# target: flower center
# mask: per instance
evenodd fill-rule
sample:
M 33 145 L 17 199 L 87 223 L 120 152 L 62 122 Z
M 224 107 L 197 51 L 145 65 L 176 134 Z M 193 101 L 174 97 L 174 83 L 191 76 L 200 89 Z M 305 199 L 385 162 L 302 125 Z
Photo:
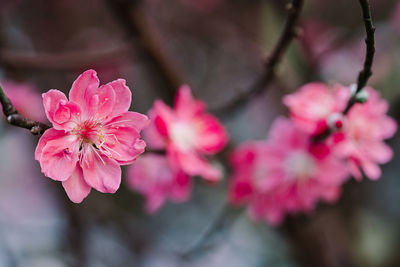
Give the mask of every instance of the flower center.
M 196 137 L 196 133 L 194 128 L 188 123 L 181 122 L 177 122 L 172 125 L 169 134 L 171 139 L 177 147 L 183 150 L 187 150 L 191 149 L 195 145 Z
M 264 162 L 259 162 L 255 167 L 253 170 L 252 176 L 252 180 L 254 185 L 257 189 L 261 191 L 265 191 L 268 189 L 267 186 L 267 182 L 269 171 L 269 169 L 266 163 Z
M 94 121 L 86 121 L 79 124 L 74 130 L 73 128 L 72 134 L 76 135 L 82 143 L 89 143 L 93 144 L 100 145 L 105 142 L 105 135 L 103 129 L 102 130 L 103 127 L 101 123 Z
M 316 170 L 316 164 L 315 160 L 309 153 L 302 151 L 296 151 L 298 152 L 294 152 L 291 156 L 287 158 L 286 165 L 288 171 L 291 178 L 303 180 L 311 177 L 315 174 Z

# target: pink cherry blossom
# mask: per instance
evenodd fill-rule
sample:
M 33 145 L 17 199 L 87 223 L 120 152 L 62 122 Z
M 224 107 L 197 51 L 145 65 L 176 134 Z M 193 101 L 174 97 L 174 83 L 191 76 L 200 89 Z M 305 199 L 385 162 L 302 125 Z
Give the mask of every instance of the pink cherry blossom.
M 35 152 L 35 158 L 40 164 L 42 172 L 48 177 L 57 181 L 61 181 L 68 196 L 73 202 L 80 203 L 89 193 L 92 188 L 104 193 L 114 193 L 119 187 L 121 179 L 121 172 L 120 165 L 131 164 L 144 150 L 146 145 L 144 141 L 140 139 L 140 132 L 148 123 L 148 119 L 145 115 L 128 111 L 131 103 L 131 93 L 124 80 L 119 79 L 99 87 L 99 80 L 94 70 L 89 70 L 81 74 L 73 84 L 69 94 L 69 100 L 61 91 L 51 90 L 42 95 L 46 114 L 53 127 L 45 132 L 40 139 Z
M 166 155 L 150 154 L 146 154 L 138 159 L 136 163 L 131 166 L 128 170 L 127 179 L 128 177 L 128 184 L 131 189 L 140 193 L 146 197 L 146 210 L 150 213 L 157 212 L 169 197 L 173 202 L 184 202 L 189 198 L 191 190 L 191 181 L 189 176 L 178 170 L 174 171 L 171 167 Z
M 268 140 L 244 143 L 233 152 L 231 160 L 234 172 L 230 188 L 230 201 L 235 204 L 247 204 L 250 215 L 254 220 L 264 220 L 272 224 L 280 223 L 286 214 L 311 211 L 319 200 L 330 202 L 336 201 L 340 195 L 342 183 L 349 177 L 345 162 L 337 158 L 325 144 L 312 144 L 310 135 L 297 128 L 293 122 L 288 119 L 278 118 L 272 126 Z
M 40 95 L 34 85 L 27 83 L 19 83 L 12 81 L 7 80 L 1 83 L 3 89 L 19 113 L 23 116 L 30 119 L 42 122 L 46 122 L 47 121 L 43 107 L 42 102 Z
M 364 89 L 368 94 L 368 101 L 362 104 L 358 103 L 351 108 L 346 117 L 345 126 L 341 132 L 337 133 L 339 139 L 337 142 L 335 134 L 332 138 L 335 143 L 335 152 L 340 156 L 348 159 L 350 169 L 353 176 L 357 179 L 361 179 L 362 175 L 360 169 L 362 169 L 366 176 L 374 180 L 378 179 L 381 175 L 381 171 L 378 164 L 387 163 L 393 157 L 393 153 L 390 147 L 382 141 L 391 137 L 396 133 L 397 125 L 393 119 L 386 115 L 388 108 L 387 100 L 383 100 L 378 92 L 371 88 Z
M 310 83 L 303 86 L 296 92 L 285 96 L 283 99 L 284 104 L 289 108 L 290 113 L 290 117 L 297 125 L 301 129 L 311 134 L 317 134 L 323 132 L 328 126 L 333 114 L 334 118 L 343 111 L 347 103 L 347 101 L 350 95 L 350 90 L 338 84 L 331 88 L 324 83 Z
M 146 129 L 144 133 L 150 147 L 156 149 L 166 149 L 169 160 L 173 168 L 181 170 L 188 175 L 193 176 L 201 176 L 210 181 L 219 181 L 222 177 L 222 171 L 207 161 L 206 156 L 215 154 L 225 146 L 228 140 L 227 134 L 224 128 L 215 117 L 205 112 L 205 106 L 203 102 L 193 99 L 189 86 L 181 86 L 177 95 L 175 104 L 173 109 L 169 107 L 159 100 L 155 102 L 153 107 L 149 114 L 152 120 L 152 124 Z

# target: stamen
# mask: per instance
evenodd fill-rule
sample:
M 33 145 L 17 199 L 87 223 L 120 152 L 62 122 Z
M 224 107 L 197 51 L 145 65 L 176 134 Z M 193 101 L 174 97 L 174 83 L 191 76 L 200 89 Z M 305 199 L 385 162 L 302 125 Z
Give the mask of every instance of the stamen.
M 93 150 L 100 159 L 105 166 L 107 164 L 105 162 L 97 151 L 97 149 L 93 149 Z
M 116 144 L 116 143 L 119 144 L 120 143 L 118 139 L 115 134 L 106 134 L 106 136 L 110 136 L 114 137 L 114 138 L 116 142 L 113 143 Z
M 110 148 L 111 147 L 103 146 L 102 149 L 106 151 L 104 152 L 107 152 L 111 154 L 110 152 L 112 152 L 116 154 L 117 156 L 121 157 L 121 154 L 116 151 L 115 150 Z

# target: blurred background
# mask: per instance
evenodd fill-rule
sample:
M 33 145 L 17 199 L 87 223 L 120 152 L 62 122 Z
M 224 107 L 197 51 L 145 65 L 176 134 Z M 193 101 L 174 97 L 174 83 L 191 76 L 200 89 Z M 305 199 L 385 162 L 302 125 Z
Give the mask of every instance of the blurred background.
M 263 64 L 279 37 L 286 18 L 286 0 L 94 0 L 78 1 L 62 0 L 0 0 L 0 79 L 10 97 L 23 85 L 31 89 L 32 95 L 23 90 L 14 97 L 21 112 L 45 121 L 39 94 L 53 88 L 68 92 L 74 79 L 86 69 L 92 68 L 97 71 L 102 84 L 123 77 L 133 92 L 132 108 L 145 114 L 157 98 L 172 103 L 176 89 L 182 83 L 190 84 L 196 97 L 205 101 L 210 109 L 226 125 L 234 145 L 246 140 L 264 138 L 273 119 L 280 114 L 288 113 L 281 103 L 281 97 L 309 81 L 339 82 L 343 84 L 354 83 L 364 60 L 364 30 L 359 2 L 355 0 L 305 0 L 298 39 L 293 42 L 277 70 L 277 78 L 261 96 L 227 114 L 218 111 L 233 99 L 246 91 L 263 71 Z M 158 267 L 192 266 L 196 267 L 319 266 L 344 266 L 391 267 L 400 266 L 400 154 L 400 139 L 398 135 L 389 141 L 395 152 L 394 160 L 383 168 L 383 177 L 378 181 L 349 182 L 345 186 L 343 196 L 337 205 L 320 205 L 313 214 L 288 218 L 283 225 L 276 227 L 250 221 L 242 209 L 225 210 L 228 177 L 221 183 L 211 186 L 197 179 L 190 202 L 182 204 L 167 204 L 155 215 L 147 215 L 143 210 L 143 197 L 129 190 L 124 183 L 116 194 L 110 196 L 93 191 L 81 205 L 69 202 L 60 184 L 43 176 L 33 155 L 38 138 L 23 129 L 10 127 L 2 119 L 0 132 L 0 266 L 37 267 L 86 266 L 90 267 L 123 266 Z M 400 114 L 400 2 L 395 0 L 371 0 L 376 27 L 376 54 L 371 83 L 391 104 L 390 115 L 398 119 Z

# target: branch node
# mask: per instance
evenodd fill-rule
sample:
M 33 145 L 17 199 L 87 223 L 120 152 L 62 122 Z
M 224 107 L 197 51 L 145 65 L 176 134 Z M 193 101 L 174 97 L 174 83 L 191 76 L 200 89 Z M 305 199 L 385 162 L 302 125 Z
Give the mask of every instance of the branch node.
M 13 115 L 9 115 L 7 118 L 7 122 L 10 124 L 12 124 L 14 121 L 14 116 Z
M 39 126 L 33 126 L 30 131 L 32 134 L 36 135 L 40 134 L 41 130 Z

